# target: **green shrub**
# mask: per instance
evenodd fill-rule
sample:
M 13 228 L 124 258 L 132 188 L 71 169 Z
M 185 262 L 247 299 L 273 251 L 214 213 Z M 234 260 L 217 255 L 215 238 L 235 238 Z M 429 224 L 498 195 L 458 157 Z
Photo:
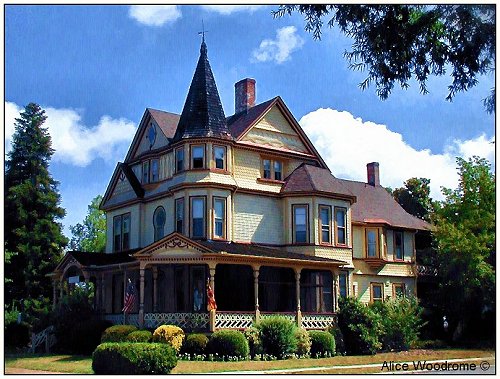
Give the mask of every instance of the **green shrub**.
M 134 342 L 138 343 L 142 342 L 146 343 L 147 342 L 151 342 L 152 338 L 152 334 L 150 331 L 146 330 L 136 330 L 138 331 L 134 331 L 127 335 L 126 340 L 128 342 Z
M 200 355 L 205 354 L 206 348 L 208 343 L 208 339 L 206 335 L 202 334 L 189 334 L 186 339 L 182 346 L 182 352 L 192 355 Z
M 296 326 L 293 322 L 283 317 L 277 316 L 262 319 L 256 326 L 259 331 L 262 343 L 263 353 L 274 356 L 279 359 L 284 359 L 287 355 L 295 353 L 296 348 L 296 340 L 294 334 Z
M 379 340 L 382 330 L 380 316 L 374 312 L 371 308 L 364 305 L 359 300 L 352 297 L 341 297 L 339 301 L 338 324 L 343 334 L 346 351 L 348 355 L 373 355 L 381 346 Z
M 127 336 L 132 332 L 137 331 L 137 327 L 130 325 L 115 325 L 106 329 L 103 333 L 101 338 L 101 342 L 124 342 L 127 340 Z
M 412 349 L 443 349 L 449 347 L 445 341 L 441 340 L 416 340 L 418 341 L 414 341 L 410 347 Z
M 232 330 L 219 330 L 212 334 L 207 345 L 207 352 L 214 355 L 216 354 L 220 357 L 235 357 L 246 358 L 249 353 L 249 348 L 248 343 L 244 335 L 240 331 Z
M 311 344 L 312 342 L 309 333 L 304 329 L 300 328 L 296 328 L 294 334 L 296 341 L 296 354 L 300 357 L 310 356 L 309 355 L 311 351 Z
M 10 347 L 18 348 L 22 348 L 27 346 L 31 339 L 31 328 L 29 324 L 25 322 L 19 323 L 15 322 L 9 324 L 5 326 L 4 330 L 5 346 Z
M 103 343 L 97 347 L 92 356 L 92 368 L 96 374 L 116 374 L 120 375 L 147 374 L 168 374 L 177 365 L 177 359 L 175 350 L 167 344 L 155 343 L 131 343 L 124 342 L 120 343 Z
M 382 349 L 390 351 L 399 351 L 408 350 L 413 343 L 418 340 L 419 331 L 423 324 L 421 316 L 423 310 L 418 304 L 418 300 L 414 297 L 395 297 L 382 302 L 378 302 L 371 305 L 371 307 L 376 313 L 380 315 L 383 332 L 381 337 Z
M 155 329 L 153 336 L 153 341 L 156 342 L 167 343 L 171 345 L 175 349 L 177 353 L 180 352 L 183 342 L 185 335 L 183 331 L 180 327 L 173 325 L 162 325 Z
M 254 359 L 257 355 L 262 353 L 262 344 L 260 338 L 260 334 L 258 329 L 254 327 L 250 327 L 250 328 L 245 329 L 244 334 L 249 346 L 250 354 L 251 359 Z
M 335 355 L 335 341 L 333 336 L 329 333 L 325 331 L 312 330 L 308 332 L 311 339 L 311 357 L 329 357 Z
M 334 337 L 335 343 L 335 354 L 338 355 L 342 356 L 346 355 L 346 351 L 345 347 L 344 338 L 341 329 L 340 329 L 337 324 L 336 326 L 332 326 L 327 328 L 326 331 L 330 333 Z

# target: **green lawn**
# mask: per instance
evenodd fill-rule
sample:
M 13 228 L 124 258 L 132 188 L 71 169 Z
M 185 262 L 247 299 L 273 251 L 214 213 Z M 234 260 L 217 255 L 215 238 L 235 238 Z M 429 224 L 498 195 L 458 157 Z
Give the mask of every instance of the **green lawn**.
M 484 357 L 494 356 L 494 351 L 488 350 L 470 350 L 446 349 L 444 350 L 418 350 L 396 353 L 383 353 L 372 356 L 354 356 L 317 359 L 294 359 L 282 361 L 270 361 L 266 362 L 256 361 L 228 362 L 201 362 L 179 361 L 177 367 L 171 372 L 176 374 L 201 373 L 232 371 L 245 371 L 283 369 L 330 366 L 341 366 L 357 364 L 367 364 L 380 363 L 391 360 L 397 362 L 417 360 L 433 360 L 459 358 Z M 57 355 L 39 356 L 7 356 L 5 358 L 5 368 L 18 368 L 80 374 L 92 374 L 91 358 L 86 356 Z M 357 369 L 334 369 L 334 371 L 319 371 L 316 373 L 347 373 L 380 372 L 379 368 L 361 370 Z

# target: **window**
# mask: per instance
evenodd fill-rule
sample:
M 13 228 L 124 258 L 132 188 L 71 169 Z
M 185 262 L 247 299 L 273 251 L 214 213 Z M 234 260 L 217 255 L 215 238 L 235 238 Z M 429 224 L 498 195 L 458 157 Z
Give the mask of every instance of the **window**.
M 214 146 L 214 153 L 215 167 L 216 169 L 225 170 L 226 168 L 226 147 L 220 146 Z
M 308 243 L 308 205 L 292 205 L 293 217 L 293 231 L 294 243 Z
M 300 284 L 301 308 L 304 312 L 313 312 L 318 313 L 333 312 L 333 277 L 331 272 L 327 271 L 320 271 L 304 269 L 301 272 Z
M 404 297 L 405 295 L 405 284 L 403 283 L 393 283 L 393 297 Z
M 225 212 L 226 200 L 223 198 L 214 198 L 214 207 L 213 205 L 214 213 L 214 238 L 218 238 L 223 239 L 225 238 Z
M 344 208 L 335 208 L 335 215 L 336 229 L 337 233 L 336 234 L 336 243 L 340 245 L 347 245 L 346 225 L 347 223 L 346 218 L 347 210 Z
M 377 257 L 378 255 L 378 230 L 376 229 L 367 229 L 366 234 L 367 253 L 367 257 L 372 258 Z
M 320 235 L 320 243 L 325 244 L 331 244 L 331 207 L 327 206 L 319 205 L 320 227 L 321 228 Z
M 143 161 L 143 176 L 142 183 L 145 184 L 149 183 L 149 161 L 145 161 L 144 163 Z
M 182 147 L 175 149 L 175 162 L 176 160 L 175 172 L 180 172 L 184 170 L 184 148 Z
M 151 162 L 151 169 L 150 180 L 152 183 L 157 182 L 158 182 L 159 178 L 159 160 L 157 159 L 152 159 Z
M 142 164 L 142 183 L 145 184 L 157 182 L 159 181 L 159 160 L 157 159 L 152 159 L 150 160 L 144 161 Z
M 266 159 L 264 159 L 263 162 L 263 178 L 266 179 L 271 179 L 271 161 Z
M 130 247 L 130 213 L 126 213 L 126 214 L 115 216 L 113 220 L 113 252 L 128 250 Z
M 182 234 L 184 233 L 184 201 L 183 197 L 175 200 L 175 231 Z
M 339 275 L 339 293 L 341 297 L 347 297 L 348 279 L 348 273 L 346 272 L 340 272 Z
M 380 283 L 371 283 L 371 302 L 379 301 L 383 301 L 383 285 Z
M 164 234 L 164 228 L 166 220 L 166 216 L 165 209 L 161 206 L 159 206 L 155 211 L 153 216 L 154 232 L 154 240 L 155 242 L 163 238 Z
M 281 181 L 282 179 L 282 173 L 283 163 L 280 161 L 274 161 L 274 179 L 277 180 Z
M 403 236 L 403 232 L 399 231 L 394 231 L 394 249 L 395 255 L 394 259 L 397 260 L 404 260 L 404 253 Z
M 191 238 L 205 238 L 205 216 L 206 212 L 205 203 L 205 197 L 192 197 L 191 200 Z
M 194 145 L 196 146 L 191 146 L 191 168 L 196 169 L 204 168 L 205 166 L 204 162 L 205 162 L 204 158 L 205 154 L 205 146 L 203 145 Z

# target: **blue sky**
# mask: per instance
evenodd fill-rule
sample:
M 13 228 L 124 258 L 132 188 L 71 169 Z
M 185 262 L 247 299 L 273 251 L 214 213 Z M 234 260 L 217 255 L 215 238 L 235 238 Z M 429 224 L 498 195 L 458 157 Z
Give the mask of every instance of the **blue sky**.
M 234 83 L 247 76 L 257 80 L 257 103 L 280 95 L 325 159 L 333 174 L 346 179 L 365 180 L 366 163 L 379 160 L 382 185 L 396 187 L 412 176 L 430 177 L 433 197 L 439 198 L 439 186 L 456 187 L 455 157 L 477 154 L 494 161 L 494 116 L 485 112 L 481 101 L 494 85 L 494 75 L 482 77 L 478 86 L 466 93 L 458 94 L 452 103 L 444 101 L 451 78 L 447 76 L 431 79 L 429 83 L 430 94 L 421 96 L 416 83 L 407 91 L 396 89 L 387 101 L 378 100 L 373 87 L 361 92 L 358 85 L 367 74 L 349 70 L 342 53 L 350 48 L 351 41 L 334 30 L 324 29 L 322 41 L 315 41 L 303 30 L 304 22 L 300 15 L 275 19 L 270 14 L 277 6 L 249 7 L 222 6 L 214 7 L 188 6 L 147 7 L 113 6 L 5 6 L 5 146 L 8 151 L 14 118 L 27 103 L 36 102 L 46 109 L 49 117 L 47 122 L 56 152 L 51 163 L 51 172 L 58 181 L 67 215 L 63 222 L 67 236 L 68 226 L 83 221 L 89 201 L 98 194 L 103 194 L 117 162 L 122 161 L 146 106 L 180 114 L 199 54 L 201 24 L 204 19 L 209 57 L 226 115 L 234 114 Z

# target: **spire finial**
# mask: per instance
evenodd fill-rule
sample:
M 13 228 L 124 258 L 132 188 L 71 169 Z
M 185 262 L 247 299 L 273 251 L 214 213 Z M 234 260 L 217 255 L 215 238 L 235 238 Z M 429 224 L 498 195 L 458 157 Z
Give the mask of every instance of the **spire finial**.
M 207 48 L 206 49 L 205 38 L 205 33 L 207 32 L 209 32 L 204 29 L 204 21 L 202 18 L 202 31 L 197 33 L 200 35 L 202 35 L 202 42 L 200 52 L 206 54 Z

